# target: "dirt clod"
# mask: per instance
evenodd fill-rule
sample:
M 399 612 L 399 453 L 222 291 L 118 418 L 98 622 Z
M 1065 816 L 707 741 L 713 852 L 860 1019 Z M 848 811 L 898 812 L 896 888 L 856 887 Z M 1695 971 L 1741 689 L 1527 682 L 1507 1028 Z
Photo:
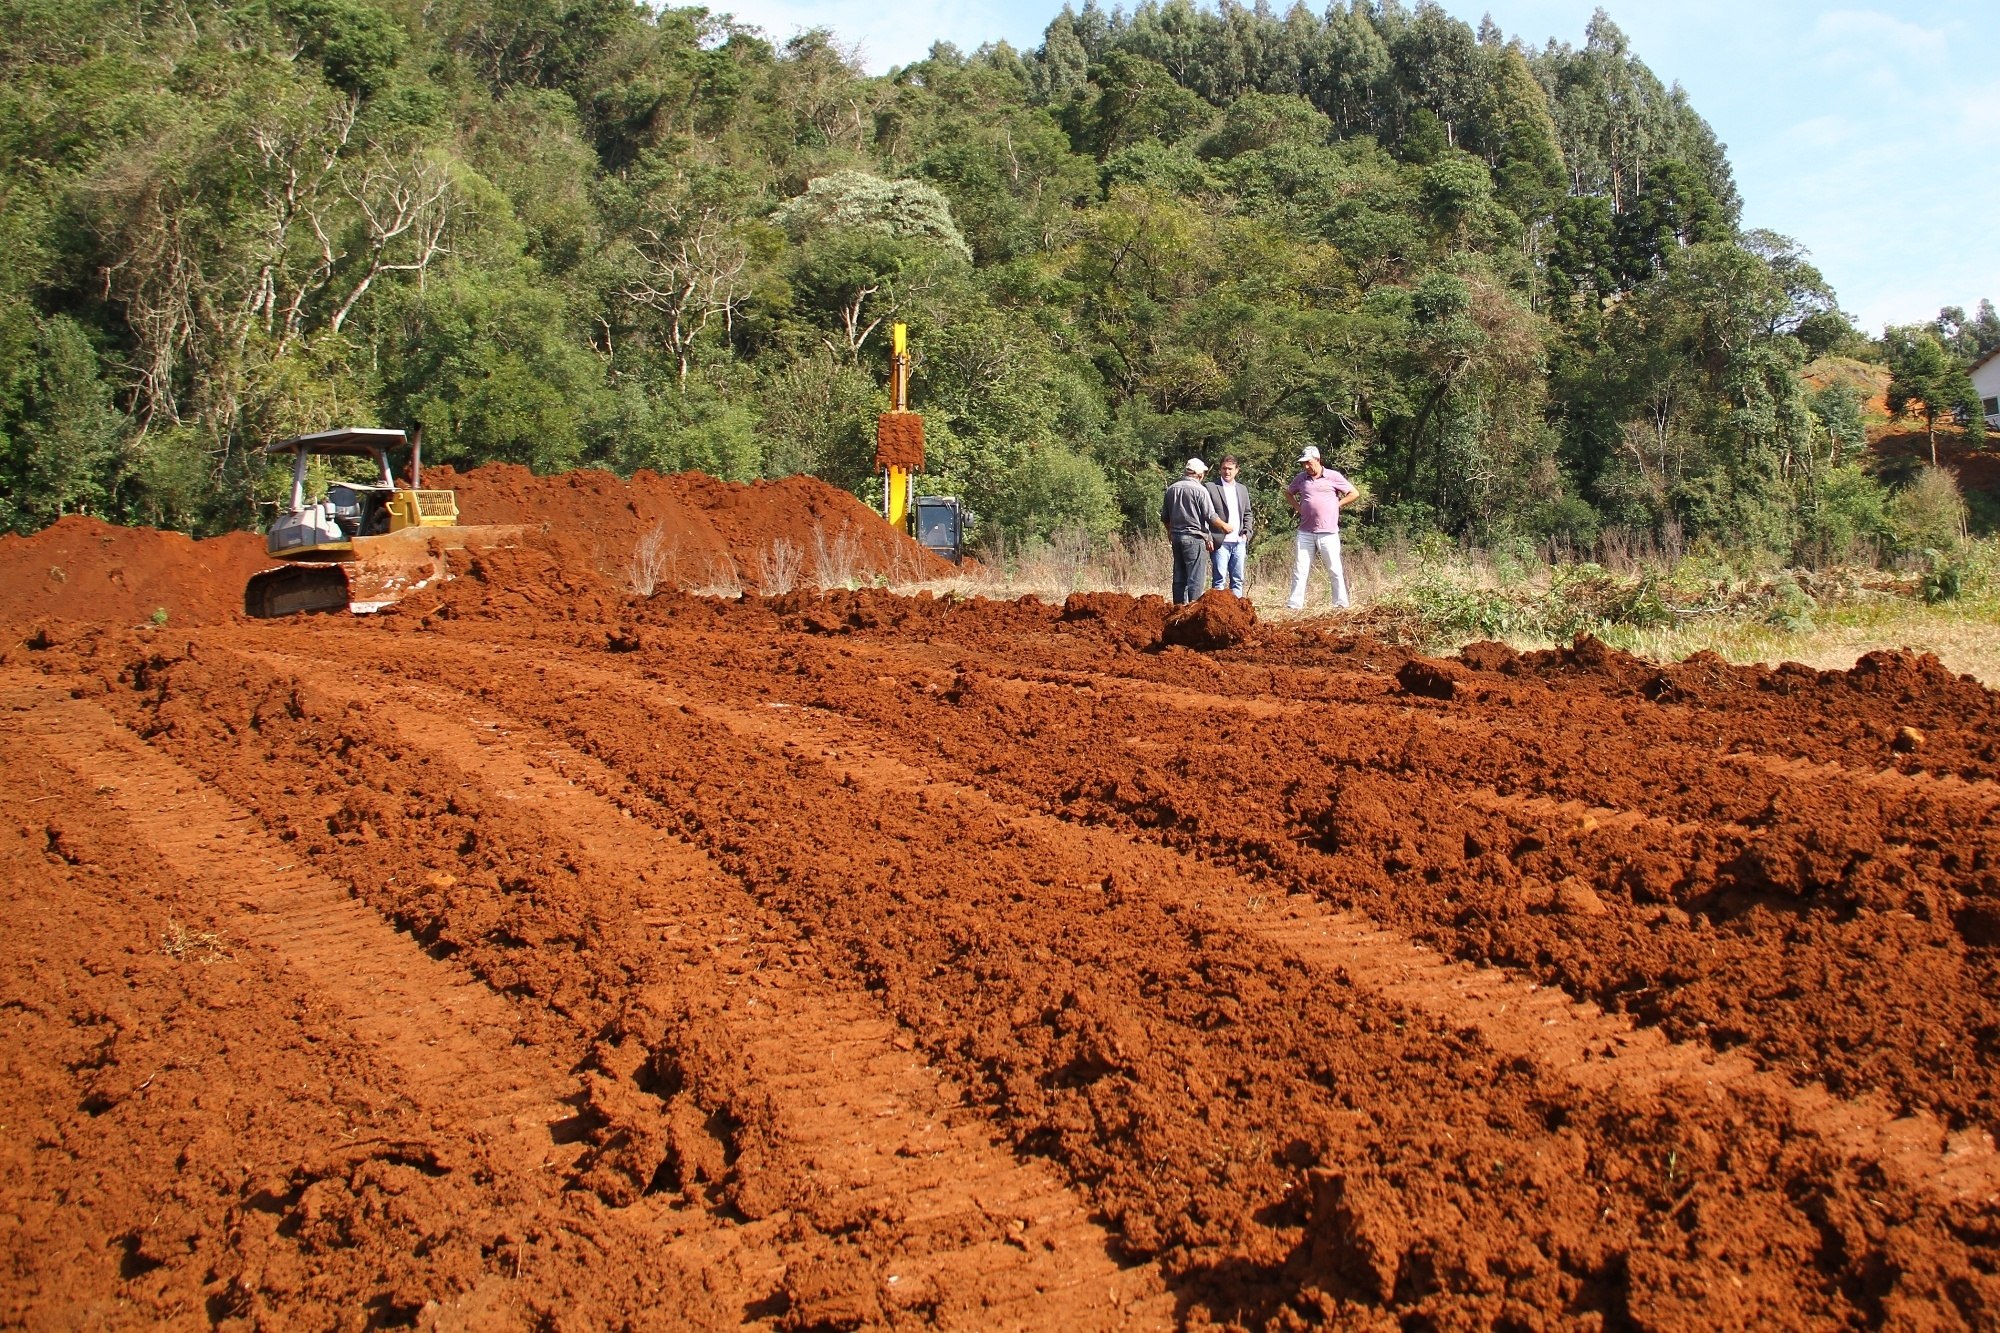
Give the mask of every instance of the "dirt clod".
M 1253 633 L 1257 624 L 1255 609 L 1247 599 L 1239 598 L 1226 591 L 1210 590 L 1195 601 L 1174 610 L 1166 619 L 1159 638 L 1162 644 L 1209 651 L 1233 647 L 1245 642 Z
M 1409 693 L 1442 700 L 1453 698 L 1460 683 L 1467 678 L 1463 667 L 1447 661 L 1417 658 L 1405 663 L 1397 672 L 1397 682 Z

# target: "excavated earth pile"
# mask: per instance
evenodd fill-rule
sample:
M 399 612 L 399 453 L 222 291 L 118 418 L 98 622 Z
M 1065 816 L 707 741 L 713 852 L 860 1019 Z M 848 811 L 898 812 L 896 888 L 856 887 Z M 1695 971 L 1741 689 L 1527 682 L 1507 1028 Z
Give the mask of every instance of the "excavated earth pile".
M 1590 641 L 1526 656 L 1488 643 L 1445 661 L 1305 627 L 1092 594 L 1060 606 L 862 593 L 634 599 L 551 548 L 523 547 L 380 617 L 209 624 L 24 622 L 0 662 L 0 883 L 12 925 L 0 954 L 2 1321 L 34 1325 L 868 1327 L 1993 1327 L 2000 1323 L 2000 847 L 1996 696 L 1925 657 L 1874 653 L 1846 672 L 1644 663 Z

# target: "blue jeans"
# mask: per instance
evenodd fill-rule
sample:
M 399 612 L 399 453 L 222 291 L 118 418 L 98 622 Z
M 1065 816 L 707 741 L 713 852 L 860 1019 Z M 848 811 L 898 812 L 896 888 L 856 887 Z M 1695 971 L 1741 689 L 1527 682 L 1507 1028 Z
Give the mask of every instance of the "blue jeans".
M 1199 534 L 1172 533 L 1170 537 L 1174 559 L 1172 600 L 1176 605 L 1196 601 L 1204 590 L 1204 562 L 1206 555 L 1207 539 Z
M 1210 556 L 1212 574 L 1211 589 L 1216 590 L 1227 590 L 1240 597 L 1244 594 L 1245 580 L 1245 547 L 1243 543 L 1219 542 Z

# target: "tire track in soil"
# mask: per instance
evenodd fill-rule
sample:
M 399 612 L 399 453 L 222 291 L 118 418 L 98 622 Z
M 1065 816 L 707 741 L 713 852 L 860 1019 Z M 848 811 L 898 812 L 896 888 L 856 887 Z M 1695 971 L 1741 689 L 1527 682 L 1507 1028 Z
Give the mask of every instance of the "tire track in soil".
M 1303 894 L 1288 895 L 1276 920 L 1245 909 L 1244 881 L 1165 848 L 1144 848 L 1143 853 L 1160 866 L 1152 883 L 1180 887 L 1188 904 L 1202 908 L 1246 937 L 1278 945 L 1319 971 L 1340 971 L 1384 997 L 1457 1027 L 1470 1027 L 1503 1054 L 1529 1059 L 1583 1091 L 1623 1098 L 1693 1094 L 1750 1105 L 1765 1099 L 1789 1106 L 1796 1122 L 1850 1161 L 1877 1165 L 1898 1184 L 1948 1201 L 2000 1203 L 2000 1149 L 1983 1129 L 1950 1130 L 1928 1113 L 1901 1114 L 1880 1094 L 1849 1100 L 1762 1070 L 1751 1060 L 1669 1040 L 1655 1029 L 1637 1027 L 1630 1018 L 1507 973 L 1446 958 L 1356 914 L 1331 908 Z M 647 704 L 697 712 L 743 735 L 767 741 L 811 733 L 831 769 L 891 799 L 942 786 L 1012 822 L 1032 827 L 1051 843 L 1075 847 L 1059 859 L 1065 865 L 1100 865 L 1143 849 L 1107 830 L 1075 825 L 878 750 L 839 715 L 804 709 L 789 710 L 785 727 L 743 710 L 681 694 L 655 679 L 647 683 Z M 629 692 L 629 680 L 566 661 L 548 664 L 603 688 Z
M 985 1126 L 875 1003 L 820 983 L 779 958 L 749 959 L 732 948 L 761 913 L 757 902 L 698 849 L 643 820 L 649 800 L 596 760 L 483 700 L 376 670 L 368 690 L 308 658 L 272 651 L 237 652 L 293 677 L 337 706 L 359 703 L 381 712 L 403 743 L 475 777 L 504 800 L 538 815 L 629 899 L 646 923 L 715 960 L 679 975 L 673 995 L 656 996 L 656 1008 L 675 1009 L 695 996 L 734 997 L 700 1004 L 692 1036 L 703 1047 L 728 1052 L 737 1079 L 758 1090 L 781 1138 L 810 1166 L 812 1189 L 828 1216 L 888 1218 L 894 1234 L 871 1245 L 882 1305 L 891 1313 L 921 1304 L 948 1323 L 969 1319 L 1016 1328 L 1165 1327 L 1172 1309 L 1155 1272 L 1125 1269 L 1110 1259 L 1110 1238 L 1053 1172 L 996 1144 Z
M 1720 806 L 1734 794 L 1717 790 L 1712 780 L 1719 776 L 1746 787 L 1749 796 L 1735 796 L 1734 803 L 1745 813 L 1755 810 L 1768 788 L 1744 783 L 1754 770 L 1787 782 L 1833 782 L 1901 796 L 1926 796 L 1953 802 L 1953 816 L 1977 819 L 2000 808 L 2000 780 L 1848 759 L 1826 760 L 1718 748 L 1747 738 L 1689 738 L 1668 734 L 1634 742 L 1630 725 L 1597 721 L 1643 764 L 1683 768 L 1686 760 L 1696 764 L 1689 787 L 1703 806 Z M 1209 693 L 1117 671 L 1054 670 L 1029 663 L 1011 663 L 999 670 L 982 663 L 995 677 L 1030 687 L 1091 688 L 1108 700 L 1120 699 L 1160 711 L 1234 715 L 1265 722 L 1300 719 L 1318 705 L 1302 705 L 1293 696 L 1232 692 Z M 1415 731 L 1419 724 L 1464 737 L 1473 747 L 1486 747 L 1496 738 L 1524 741 L 1546 754 L 1551 736 L 1526 721 L 1517 729 L 1505 712 L 1486 712 L 1476 719 L 1458 716 L 1443 702 L 1392 692 L 1393 678 L 1356 672 L 1377 691 L 1342 702 L 1397 715 L 1396 721 Z M 1691 809 L 1687 793 L 1659 800 L 1659 808 L 1593 807 L 1589 813 L 1633 814 L 1677 832 L 1701 828 L 1746 831 L 1738 820 L 1720 821 Z M 1507 797 L 1469 763 L 1465 771 L 1432 774 L 1475 792 Z M 1595 770 L 1544 766 L 1545 775 L 1556 785 L 1599 777 Z M 916 656 L 899 646 L 857 645 L 853 646 L 886 662 L 906 663 Z M 1582 794 L 1533 798 L 1589 803 Z M 931 669 L 951 670 L 952 659 L 926 662 Z M 1515 691 L 1540 687 L 1542 682 L 1509 683 Z M 1566 708 L 1581 702 L 1565 695 Z
M 1159 710 L 1217 712 L 1270 722 L 1303 716 L 1332 696 L 1343 704 L 1393 712 L 1406 724 L 1418 719 L 1483 745 L 1497 738 L 1524 741 L 1544 752 L 1552 737 L 1530 717 L 1516 719 L 1511 709 L 1486 709 L 1475 720 L 1455 714 L 1465 706 L 1399 692 L 1394 675 L 1337 661 L 1313 669 L 1228 659 L 1201 659 L 1200 666 L 1231 683 L 1206 691 L 1158 678 L 1171 658 L 1143 657 L 1130 670 L 1052 666 L 1034 659 L 998 661 L 983 653 L 979 666 L 994 677 L 1030 686 L 1088 688 Z M 1882 747 L 1879 757 L 1842 753 L 1836 758 L 1743 752 L 1728 746 L 1775 739 L 1766 731 L 1736 731 L 1719 722 L 1715 733 L 1684 734 L 1671 728 L 1635 740 L 1630 713 L 1639 709 L 1654 723 L 1674 721 L 1679 708 L 1638 697 L 1609 696 L 1582 687 L 1562 693 L 1562 703 L 1573 726 L 1592 726 L 1642 755 L 1760 769 L 1781 778 L 1835 779 L 1864 787 L 1979 801 L 1982 812 L 2000 804 L 2000 778 L 1926 770 Z M 840 640 L 844 650 L 886 661 L 950 672 L 965 656 L 937 643 L 872 641 L 858 636 Z M 1477 696 L 1490 694 L 1512 706 L 1525 694 L 1541 695 L 1569 681 L 1532 676 L 1513 678 L 1480 675 L 1467 682 L 1474 705 L 1494 702 Z M 1366 685 L 1331 696 L 1316 691 L 1308 705 L 1274 678 L 1278 675 L 1309 677 L 1319 690 L 1339 681 Z
M 1663 1225 L 1693 1226 L 1696 1214 L 1715 1209 L 1710 1225 L 1725 1225 L 1719 1219 L 1733 1215 L 1744 1236 L 1770 1237 L 1793 1231 L 1804 1215 L 1820 1219 L 1823 1198 L 1899 1200 L 1891 1206 L 1902 1218 L 1913 1218 L 1910 1196 L 1942 1192 L 1952 1216 L 1969 1207 L 1976 1215 L 1981 1205 L 1962 1198 L 1983 1199 L 1992 1191 L 1991 1155 L 1982 1139 L 1962 1138 L 1947 1143 L 1940 1127 L 1923 1119 L 1897 1119 L 1878 1107 L 1791 1096 L 1789 1085 L 1756 1072 L 1746 1061 L 1740 1069 L 1724 1068 L 1704 1060 L 1701 1052 L 1662 1041 L 1654 1051 L 1642 1046 L 1597 1088 L 1590 1071 L 1567 1082 L 1581 1097 L 1557 1112 L 1552 1127 L 1570 1120 L 1599 1127 L 1592 1153 L 1616 1152 L 1636 1141 L 1656 1141 L 1661 1164 L 1671 1176 L 1673 1156 L 1667 1144 L 1689 1122 L 1714 1124 L 1733 1146 L 1726 1154 L 1738 1160 L 1729 1168 L 1735 1176 L 1720 1199 L 1699 1183 L 1684 1189 L 1664 1212 Z M 1225 882 L 1219 891 L 1225 910 L 1201 914 L 1211 921 L 1221 918 L 1224 928 L 1250 943 L 1261 937 L 1295 951 L 1312 942 L 1256 922 L 1243 929 L 1243 916 L 1256 905 L 1241 902 L 1242 882 L 1187 857 L 1142 844 L 1138 847 L 1102 829 L 1090 830 L 1086 839 L 1074 825 L 1054 817 L 1024 812 L 961 782 L 936 776 L 873 748 L 867 737 L 856 740 L 848 720 L 819 709 L 801 709 L 767 698 L 762 709 L 753 712 L 713 701 L 753 693 L 729 682 L 727 670 L 718 675 L 697 669 L 669 673 L 627 669 L 625 674 L 589 665 L 588 656 L 545 647 L 534 668 L 540 679 L 525 695 L 517 688 L 501 688 L 491 676 L 477 687 L 481 698 L 509 700 L 512 708 L 526 707 L 547 726 L 556 726 L 569 737 L 622 766 L 635 762 L 645 747 L 600 743 L 612 734 L 605 719 L 618 716 L 617 731 L 627 735 L 674 729 L 696 737 L 702 728 L 688 726 L 692 718 L 714 723 L 739 739 L 745 756 L 760 754 L 789 767 L 789 776 L 775 780 L 809 800 L 818 779 L 804 780 L 821 767 L 841 787 L 866 796 L 879 809 L 933 808 L 937 793 L 948 793 L 969 807 L 998 812 L 1010 843 L 1016 831 L 1031 830 L 1023 841 L 1035 844 L 1033 859 L 1064 867 L 1065 874 L 1083 867 L 1095 872 L 1093 848 L 1120 863 L 1122 881 L 1141 854 L 1160 866 L 1160 873 L 1140 890 L 1173 916 L 1178 905 L 1172 892 L 1162 892 L 1159 885 L 1207 876 Z M 1449 1013 L 1453 1023 L 1467 1018 L 1467 1001 L 1491 1003 L 1487 1023 L 1521 1038 L 1523 1048 L 1545 1063 L 1552 1063 L 1548 1028 L 1559 1025 L 1574 1042 L 1579 1009 L 1559 994 L 1516 985 L 1496 997 L 1467 986 L 1464 998 L 1448 996 L 1437 980 L 1441 974 L 1453 979 L 1469 970 L 1412 947 L 1407 941 L 1349 920 L 1341 922 L 1346 931 L 1330 955 L 1314 960 L 1310 970 L 1349 985 L 1356 948 L 1374 947 L 1372 975 L 1360 984 L 1380 986 L 1380 993 L 1397 991 L 1396 968 L 1411 963 L 1415 990 L 1400 992 L 1422 1002 L 1415 1012 Z M 1690 1281 L 1704 1285 L 1726 1278 L 1738 1294 L 1729 1301 L 1747 1300 L 1733 1317 L 1720 1315 L 1721 1306 L 1708 1307 L 1710 1316 L 1763 1322 L 1799 1296 L 1796 1288 L 1774 1308 L 1770 1270 L 1760 1272 L 1753 1287 L 1748 1287 L 1727 1266 L 1720 1272 L 1708 1267 L 1687 1279 L 1667 1279 L 1677 1285 Z M 1661 1253 L 1647 1252 L 1631 1256 L 1632 1272 L 1648 1274 L 1628 1299 L 1634 1316 L 1642 1309 L 1652 1312 L 1642 1322 L 1664 1317 L 1675 1306 L 1659 1291 Z M 1797 1163 L 1779 1166 L 1775 1157 L 1762 1175 L 1744 1174 L 1746 1162 L 1761 1160 L 1753 1144 L 1770 1142 L 1774 1136 L 1815 1161 L 1800 1174 Z M 1436 1083 L 1421 1093 L 1438 1124 L 1455 1126 L 1476 1140 L 1476 1122 L 1438 1095 Z M 706 813 L 693 816 L 711 829 L 708 835 L 729 844 L 748 842 L 754 849 L 757 839 L 731 822 L 726 806 L 715 809 L 724 822 L 714 825 Z M 1816 1286 L 1812 1273 L 1829 1263 L 1840 1273 L 1852 1258 L 1801 1257 L 1785 1270 Z M 1508 1141 L 1538 1160 L 1543 1156 L 1540 1132 L 1516 1123 Z M 743 760 L 728 758 L 705 743 L 698 750 L 708 763 L 733 772 Z M 765 872 L 785 875 L 783 855 L 774 862 L 767 849 L 745 853 L 758 858 Z M 1637 1076 L 1656 1053 L 1663 1052 L 1664 1069 L 1653 1084 Z M 1947 1250 L 1966 1245 L 1979 1246 L 1972 1233 L 1941 1241 Z M 1436 1188 L 1399 1175 L 1406 1189 L 1424 1192 Z M 1498 1129 L 1503 1121 L 1487 1120 L 1504 1102 L 1496 1101 L 1479 1118 Z M 1701 1240 L 1693 1248 L 1704 1254 L 1716 1253 L 1717 1241 Z M 1453 1134 L 1447 1130 L 1433 1152 L 1449 1153 Z M 1448 1060 L 1436 1066 L 1448 1084 L 1456 1074 Z M 1938 1171 L 1941 1148 L 1953 1152 L 1948 1171 Z M 1650 1106 L 1645 1103 L 1648 1090 L 1668 1094 L 1662 1102 Z M 1198 902 L 1205 909 L 1218 899 L 1198 894 L 1181 902 Z M 1954 1296 L 1940 1304 L 1970 1309 L 1964 1298 Z M 1832 1150 L 1823 1158 L 1817 1150 L 1797 1146 L 1818 1142 Z M 1579 1058 L 1586 1062 L 1603 1052 L 1590 1050 L 1586 1042 Z M 891 836 L 907 839 L 915 832 L 906 824 Z M 1621 1196 L 1613 1196 L 1619 1213 L 1632 1205 Z M 1050 923 L 1051 932 L 1067 935 L 1058 918 Z M 1690 1307 L 1669 1320 L 1697 1317 Z M 1834 1212 L 1841 1215 L 1856 1204 L 1834 1204 Z M 1941 1225 L 1936 1217 L 1919 1224 L 1928 1230 Z M 1528 994 L 1526 1013 L 1518 1003 L 1524 988 Z M 1689 1087 L 1689 1070 L 1698 1074 L 1697 1086 Z M 700 695 L 683 692 L 679 685 L 684 681 Z M 1614 1029 L 1624 1029 L 1624 1020 L 1608 1020 Z M 967 823 L 991 827 L 990 822 L 972 818 Z M 1779 1288 L 1787 1288 L 1796 1277 L 1780 1281 Z M 1037 960 L 1048 961 L 1046 953 L 1035 950 Z M 1214 926 L 1203 924 L 1200 933 L 1209 934 Z M 1609 1220 L 1613 1209 L 1607 1205 L 1602 1216 Z M 1355 1214 L 1367 1225 L 1365 1209 Z M 1739 1242 L 1722 1242 L 1725 1252 Z M 1308 930 L 1326 919 L 1306 922 Z M 699 810 L 709 810 L 704 794 Z M 1852 1155 L 1846 1166 L 1833 1164 Z M 1335 1212 L 1333 1226 L 1343 1226 Z M 1447 1302 L 1440 1310 L 1456 1308 Z M 1481 982 L 1493 974 L 1481 973 Z M 1552 1223 L 1560 1231 L 1564 1222 Z
M 886 979 L 899 1004 L 954 1004 L 997 1025 L 994 1042 L 946 1015 L 939 1036 L 979 1060 L 987 1049 L 1004 1051 L 1009 997 L 1056 993 L 1093 952 L 1120 969 L 1141 964 L 1098 950 L 1076 951 L 1087 913 L 1119 919 L 1150 950 L 1158 936 L 1160 964 L 1196 986 L 1216 984 L 1215 964 L 1264 987 L 1265 998 L 1229 983 L 1242 1000 L 1242 1029 L 1228 1007 L 1219 1028 L 1201 1016 L 1201 1001 L 1167 1010 L 1111 973 L 1089 983 L 1146 1025 L 1138 1035 L 1191 1062 L 1185 1102 L 1176 1069 L 1153 1062 L 1130 1093 L 1119 1093 L 1120 1075 L 1090 1089 L 1090 1105 L 1116 1112 L 1096 1091 L 1155 1101 L 1167 1115 L 1162 1133 L 1149 1132 L 1152 1113 L 1096 1143 L 1101 1151 L 1127 1154 L 1141 1173 L 1116 1176 L 1109 1199 L 1144 1202 L 1148 1182 L 1208 1179 L 1168 1133 L 1186 1145 L 1189 1108 L 1209 1119 L 1219 1175 L 1194 1193 L 1197 1229 L 1185 1242 L 1207 1247 L 1200 1214 L 1273 1200 L 1268 1171 L 1236 1169 L 1246 1114 L 1297 1126 L 1329 1147 L 1333 1174 L 1259 1224 L 1275 1228 L 1276 1253 L 1252 1234 L 1249 1249 L 1195 1250 L 1195 1269 L 1176 1259 L 1177 1272 L 1248 1295 L 1248 1306 L 1195 1299 L 1192 1309 L 1252 1323 L 1302 1310 L 1335 1319 L 1379 1318 L 1385 1307 L 1413 1317 L 1489 1323 L 1539 1310 L 1674 1323 L 1704 1319 L 1782 1321 L 1860 1317 L 1882 1299 L 1880 1286 L 1853 1287 L 1876 1263 L 1894 1264 L 1896 1296 L 1966 1320 L 1979 1305 L 1980 1220 L 1911 1209 L 1901 1190 L 1854 1175 L 1795 1135 L 1780 1108 L 1741 1116 L 1715 1114 L 1703 1100 L 1622 1111 L 1598 1098 L 1541 1100 L 1532 1076 L 1416 1021 L 1383 1031 L 1392 1007 L 1348 990 L 1346 977 L 1312 983 L 1315 995 L 1256 960 L 1256 950 L 1202 943 L 1219 934 L 1214 921 L 1175 918 L 1175 903 L 1154 898 L 1121 909 L 1060 884 L 1041 901 L 1014 910 L 975 874 L 959 893 L 906 896 L 907 887 L 956 882 L 939 876 L 950 856 L 911 857 L 904 890 L 864 854 L 852 864 L 853 884 L 870 886 L 870 904 L 815 917 L 834 931 L 895 921 L 878 913 L 952 909 L 955 898 L 981 916 L 973 942 L 1004 948 L 1021 923 L 1040 927 L 1050 948 L 1015 949 L 1016 970 L 994 974 L 991 948 L 964 958 L 977 985 L 906 986 L 938 955 L 927 947 L 913 957 L 919 971 L 877 971 L 894 960 L 860 949 L 855 963 Z M 545 727 L 627 772 L 675 818 L 756 874 L 759 891 L 814 912 L 811 897 L 847 879 L 811 853 L 817 834 L 790 816 L 800 802 L 864 830 L 874 810 L 899 816 L 883 833 L 929 845 L 963 823 L 962 838 L 997 839 L 998 866 L 1025 868 L 1010 827 L 954 818 L 965 799 L 945 784 L 926 784 L 953 797 L 927 810 L 924 796 L 892 802 L 816 757 L 812 739 L 720 743 L 727 729 L 658 702 L 662 686 L 641 676 L 639 660 L 621 659 L 626 674 L 566 692 L 538 674 L 545 668 L 564 678 L 570 655 L 601 663 L 599 653 L 536 643 L 529 666 L 480 659 L 510 649 L 471 642 L 454 629 L 450 637 L 403 639 L 396 645 L 399 671 L 432 672 Z M 668 667 L 671 684 L 738 697 L 765 693 L 736 646 L 697 642 Z M 169 676 L 172 716 L 191 717 L 204 706 L 202 688 L 223 687 L 208 706 L 229 701 L 229 682 L 196 674 L 182 682 Z M 1102 1182 L 1088 1137 L 1057 1158 Z M 1054 844 L 1032 829 L 1023 841 L 1060 865 L 1073 844 Z M 1251 1076 L 1235 1092 L 1215 1090 L 1232 1067 Z M 663 754 L 643 738 L 666 730 L 679 739 Z M 745 715 L 766 724 L 794 719 L 767 709 Z M 1527 1172 L 1498 1185 L 1487 1166 Z M 334 635 L 313 635 L 313 651 L 325 657 Z M 1044 1008 L 1040 1021 L 1063 1031 L 1064 1016 Z M 1418 1264 L 1417 1290 L 1401 1291 L 1412 1261 Z M 1268 1048 L 1249 1064 L 1234 1064 L 1261 1040 Z M 984 1091 L 1005 1108 L 1012 1097 L 989 1084 Z M 1286 1213 L 1304 1205 L 1305 1236 Z M 713 651 L 714 681 L 697 665 Z M 1066 1080 L 1062 1065 L 1030 1066 Z M 929 942 L 903 928 L 899 939 L 922 946 Z M 1211 1041 L 1218 1053 L 1207 1058 L 1193 1041 Z M 1173 876 L 1178 861 L 1162 852 L 1164 873 Z M 1327 1059 L 1337 1082 L 1319 1083 Z M 997 1014 L 981 990 L 997 992 Z M 1697 1290 L 1706 1306 L 1685 1305 Z M 1684 1172 L 1674 1176 L 1675 1143 Z M 961 915 L 940 940 L 963 928 Z M 801 892 L 784 887 L 801 874 Z M 341 634 L 360 651 L 360 635 Z M 1051 835 L 1072 827 L 1056 819 Z
M 1699 1097 L 1644 1108 L 1540 1089 L 1541 1073 L 1411 1014 L 1337 976 L 1271 962 L 1281 956 L 1123 874 L 1119 894 L 1047 881 L 1031 869 L 1073 859 L 1061 819 L 1017 836 L 941 785 L 891 801 L 813 756 L 814 742 L 750 741 L 657 698 L 663 692 L 772 702 L 766 657 L 803 646 L 694 639 L 658 660 L 614 655 L 579 639 L 477 642 L 478 625 L 399 639 L 395 652 L 406 676 L 433 674 L 604 759 L 767 900 L 817 925 L 906 1021 L 923 1023 L 927 1048 L 1013 1122 L 1016 1141 L 1049 1153 L 1108 1206 L 1127 1242 L 1154 1248 L 1142 1228 L 1192 1206 L 1190 1227 L 1171 1227 L 1172 1284 L 1192 1314 L 1259 1324 L 1275 1315 L 1499 1321 L 1504 1308 L 1678 1324 L 1702 1317 L 1788 1323 L 1862 1316 L 1880 1300 L 1871 1265 L 1893 1263 L 1897 1298 L 1979 1323 L 1981 1215 L 1913 1206 L 1903 1189 L 1848 1168 L 1793 1128 L 1783 1106 L 1726 1114 Z M 294 768 L 309 733 L 282 718 L 282 682 L 195 669 L 149 657 L 159 718 L 176 730 L 235 715 L 244 690 L 281 707 L 264 745 Z M 1085 1062 L 1096 1031 L 1109 1039 L 1110 1078 L 1085 1070 L 1081 1094 L 1017 1093 L 1016 1076 L 1075 1090 L 1069 984 L 1081 995 Z M 249 642 L 299 642 L 324 661 L 348 644 L 380 655 L 380 637 L 317 627 L 258 635 Z M 571 661 L 622 668 L 611 683 L 564 689 Z M 379 736 L 351 711 L 333 733 L 367 751 Z M 1137 1019 L 1140 1066 L 1118 1054 L 1118 1026 Z M 1191 1006 L 1151 987 L 1148 974 L 1194 990 Z M 1071 1111 L 1113 1113 L 1093 1140 Z M 1289 1128 L 1319 1153 L 1300 1161 L 1283 1142 Z M 828 683 L 867 684 L 828 657 Z M 386 754 L 361 781 L 380 787 L 395 758 Z M 793 715 L 752 706 L 746 716 L 783 726 Z M 1407 1293 L 1391 1282 L 1413 1262 L 1420 1287 Z M 1706 1316 L 1681 1301 L 1706 1290 Z M 339 791 L 345 773 L 331 773 L 317 791 Z M 1287 1170 L 1323 1162 L 1330 1178 Z

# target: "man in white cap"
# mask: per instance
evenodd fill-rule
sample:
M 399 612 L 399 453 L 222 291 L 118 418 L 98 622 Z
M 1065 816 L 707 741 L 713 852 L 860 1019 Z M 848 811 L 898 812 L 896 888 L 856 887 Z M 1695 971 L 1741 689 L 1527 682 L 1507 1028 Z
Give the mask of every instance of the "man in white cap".
M 1303 610 L 1309 576 L 1315 553 L 1325 561 L 1330 575 L 1333 607 L 1341 610 L 1350 606 L 1340 550 L 1339 523 L 1341 509 L 1358 495 L 1356 490 L 1342 474 L 1324 467 L 1318 447 L 1306 446 L 1298 461 L 1302 469 L 1286 487 L 1285 496 L 1301 524 L 1295 540 L 1295 566 L 1287 604 L 1291 610 Z
M 1169 486 L 1163 499 L 1161 518 L 1173 549 L 1173 603 L 1183 605 L 1202 596 L 1209 547 L 1215 535 L 1233 532 L 1232 526 L 1218 511 L 1210 491 L 1203 481 L 1207 466 L 1199 457 L 1187 460 L 1182 477 Z

